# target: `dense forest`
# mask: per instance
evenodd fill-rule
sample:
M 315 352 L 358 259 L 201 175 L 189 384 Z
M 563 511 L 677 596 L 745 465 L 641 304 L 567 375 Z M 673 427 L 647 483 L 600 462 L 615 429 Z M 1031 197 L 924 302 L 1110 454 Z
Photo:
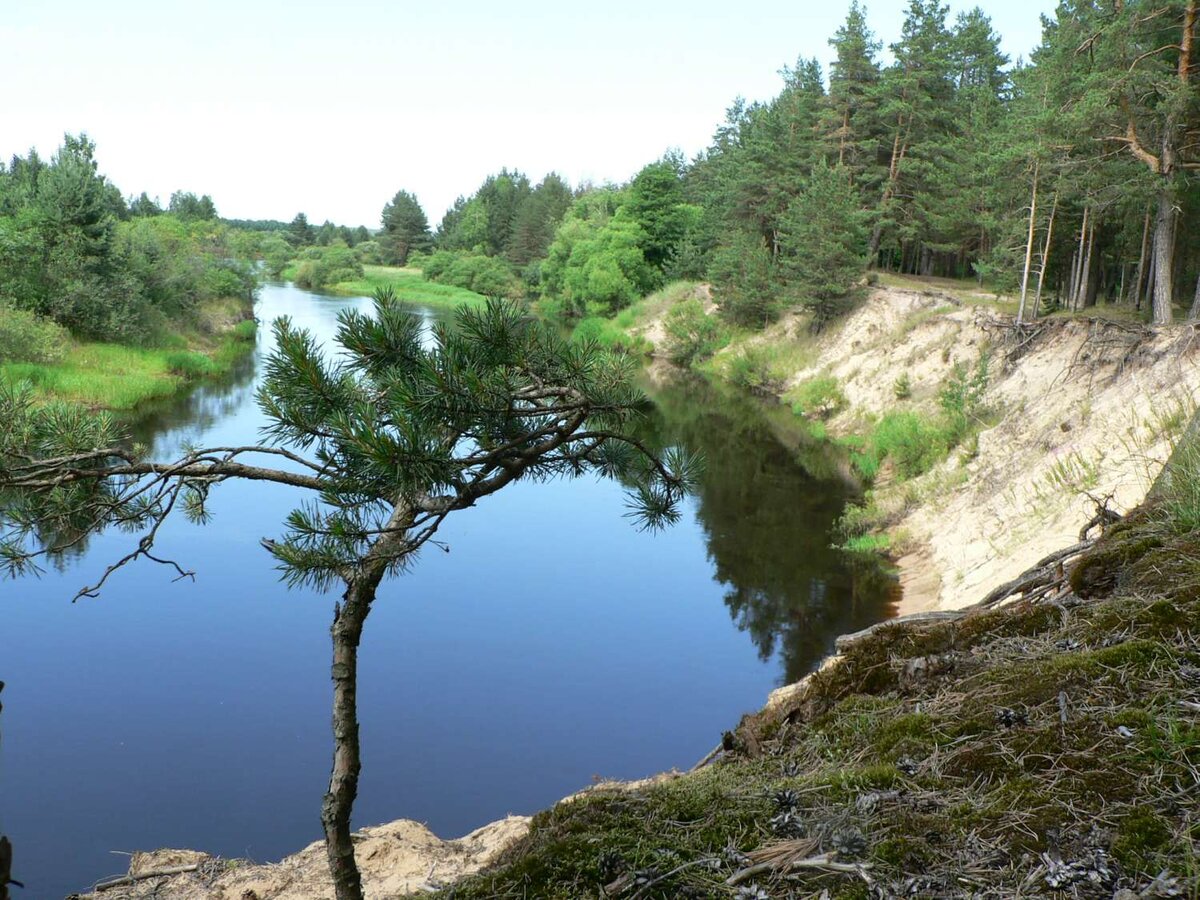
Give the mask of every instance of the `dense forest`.
M 1064 2 L 1043 23 L 1043 39 L 1026 63 L 1007 58 L 987 16 L 979 8 L 950 19 L 948 7 L 936 0 L 910 0 L 901 33 L 886 54 L 857 1 L 830 42 L 833 58 L 827 74 L 814 58 L 783 70 L 783 90 L 769 102 L 734 101 L 707 149 L 689 162 L 675 152 L 649 164 L 624 185 L 569 189 L 555 174 L 534 187 L 523 174 L 504 170 L 452 207 L 432 234 L 413 195 L 400 191 L 384 213 L 385 262 L 419 262 L 430 277 L 487 292 L 544 296 L 574 315 L 611 314 L 674 277 L 706 278 L 714 282 L 725 318 L 746 326 L 768 322 L 784 308 L 800 305 L 813 309 L 818 324 L 848 303 L 863 269 L 977 280 L 990 289 L 1019 296 L 1024 319 L 1058 307 L 1077 311 L 1100 303 L 1125 305 L 1163 324 L 1200 306 L 1200 242 L 1188 226 L 1200 211 L 1194 171 L 1200 164 L 1200 117 L 1193 50 L 1197 10 L 1192 0 Z

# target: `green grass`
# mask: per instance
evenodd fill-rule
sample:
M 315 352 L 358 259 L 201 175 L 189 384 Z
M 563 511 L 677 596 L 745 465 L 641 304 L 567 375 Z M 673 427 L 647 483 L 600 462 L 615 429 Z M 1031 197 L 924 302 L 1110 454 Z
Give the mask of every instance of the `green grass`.
M 364 278 L 331 285 L 328 290 L 336 294 L 370 296 L 377 287 L 391 286 L 400 301 L 439 307 L 482 307 L 487 299 L 481 295 L 459 287 L 427 281 L 418 269 L 369 265 L 364 267 Z
M 39 399 L 77 403 L 93 409 L 130 410 L 147 401 L 169 397 L 195 379 L 226 373 L 256 337 L 256 323 L 250 319 L 230 326 L 213 324 L 225 321 L 234 309 L 245 310 L 240 301 L 219 301 L 207 306 L 198 320 L 177 332 L 160 335 L 155 348 L 140 348 L 108 343 L 71 341 L 66 345 L 61 359 L 53 364 L 19 363 L 0 364 L 0 380 L 8 383 L 31 382 Z

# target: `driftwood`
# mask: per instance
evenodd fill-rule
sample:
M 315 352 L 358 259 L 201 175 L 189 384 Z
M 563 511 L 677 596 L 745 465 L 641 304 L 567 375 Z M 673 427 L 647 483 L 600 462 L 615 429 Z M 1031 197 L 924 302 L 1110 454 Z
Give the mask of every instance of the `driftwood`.
M 96 884 L 93 892 L 98 893 L 119 887 L 132 885 L 145 880 L 162 877 L 166 877 L 198 871 L 200 867 L 199 863 L 195 864 L 166 867 L 145 872 L 120 877 Z

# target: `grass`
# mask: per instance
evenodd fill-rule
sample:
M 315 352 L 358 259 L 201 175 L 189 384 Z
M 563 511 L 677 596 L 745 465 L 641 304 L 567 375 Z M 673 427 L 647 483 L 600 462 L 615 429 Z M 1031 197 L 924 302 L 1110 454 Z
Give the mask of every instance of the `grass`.
M 255 338 L 257 324 L 251 320 L 228 324 L 231 314 L 243 315 L 245 307 L 241 301 L 223 300 L 207 305 L 198 319 L 178 331 L 157 336 L 155 348 L 142 348 L 99 342 L 69 341 L 59 362 L 49 364 L 23 363 L 0 364 L 0 379 L 10 383 L 30 381 L 38 397 L 77 403 L 93 409 L 130 410 L 148 401 L 171 396 L 192 381 L 226 372 Z
M 400 300 L 410 303 L 442 307 L 482 307 L 487 299 L 481 295 L 459 287 L 427 281 L 418 269 L 367 265 L 362 279 L 338 283 L 326 289 L 337 294 L 370 296 L 377 287 L 391 286 Z
M 705 769 L 638 787 L 600 787 L 535 816 L 529 835 L 506 850 L 492 868 L 441 893 L 444 898 L 635 896 L 640 898 L 1057 896 L 1110 898 L 1125 889 L 1141 896 L 1200 897 L 1200 593 L 1199 451 L 1190 457 L 1178 453 L 1153 502 L 1111 530 L 1071 576 L 1082 601 L 1015 604 L 949 621 L 887 624 L 853 644 L 778 705 L 748 717 L 725 737 L 723 757 Z
M 846 398 L 836 377 L 829 374 L 823 374 L 809 379 L 797 385 L 785 395 L 784 400 L 790 402 L 793 412 L 797 415 L 826 419 L 840 412 L 846 405 Z

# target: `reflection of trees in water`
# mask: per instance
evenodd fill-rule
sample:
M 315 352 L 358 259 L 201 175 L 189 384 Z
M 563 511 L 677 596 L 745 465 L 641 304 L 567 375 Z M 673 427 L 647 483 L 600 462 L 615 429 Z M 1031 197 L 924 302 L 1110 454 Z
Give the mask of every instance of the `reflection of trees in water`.
M 872 564 L 855 567 L 845 555 L 830 548 L 831 528 L 849 496 L 848 487 L 828 474 L 837 470 L 824 447 L 801 439 L 786 447 L 765 417 L 772 413 L 741 397 L 725 398 L 707 384 L 687 382 L 655 393 L 660 413 L 656 440 L 682 442 L 704 454 L 707 467 L 698 490 L 697 516 L 704 530 L 717 579 L 727 587 L 726 603 L 736 624 L 750 635 L 764 660 L 779 652 L 787 682 L 801 678 L 828 651 L 837 635 L 862 628 L 884 617 L 894 592 L 894 579 Z
M 142 406 L 126 425 L 130 442 L 150 448 L 150 456 L 171 455 L 177 446 L 158 448 L 156 442 L 166 439 L 174 445 L 179 445 L 199 436 L 219 422 L 235 414 L 253 401 L 256 354 L 248 352 L 237 360 L 228 374 L 204 382 L 184 394 Z M 27 517 L 37 522 L 35 535 L 31 530 L 29 543 L 51 548 L 43 558 L 46 565 L 61 573 L 88 553 L 89 521 L 73 521 L 69 518 L 40 515 Z M 0 493 L 0 521 L 14 522 L 27 516 L 20 506 L 22 497 Z M 130 521 L 128 531 L 137 532 L 143 524 L 138 521 Z
M 143 406 L 128 424 L 131 439 L 153 449 L 156 439 L 171 431 L 173 440 L 184 440 L 199 435 L 251 403 L 255 388 L 254 382 L 257 354 L 248 352 L 237 360 L 229 372 L 215 379 L 207 380 L 192 390 L 165 400 Z

